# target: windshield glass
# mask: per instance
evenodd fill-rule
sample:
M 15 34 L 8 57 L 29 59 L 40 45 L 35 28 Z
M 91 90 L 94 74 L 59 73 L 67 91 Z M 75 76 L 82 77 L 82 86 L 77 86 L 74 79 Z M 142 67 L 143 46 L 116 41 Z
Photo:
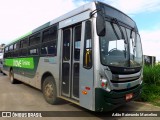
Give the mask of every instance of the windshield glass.
M 139 34 L 135 34 L 136 38 L 133 43 L 134 44 L 133 51 L 133 55 L 130 59 L 131 62 L 130 63 L 131 67 L 136 66 L 141 66 L 142 64 L 143 59 L 142 58 L 143 55 L 142 52 L 141 40 Z
M 136 67 L 137 65 L 137 67 L 142 65 L 142 50 L 140 36 L 137 34 L 132 30 L 126 29 L 127 30 L 127 34 L 129 39 L 130 55 L 130 66 L 132 67 Z
M 100 47 L 101 63 L 104 65 L 114 66 L 125 67 L 134 67 L 141 66 L 142 64 L 142 50 L 140 36 L 131 30 L 124 27 L 111 22 L 106 21 L 106 32 L 105 36 L 101 37 L 100 38 Z

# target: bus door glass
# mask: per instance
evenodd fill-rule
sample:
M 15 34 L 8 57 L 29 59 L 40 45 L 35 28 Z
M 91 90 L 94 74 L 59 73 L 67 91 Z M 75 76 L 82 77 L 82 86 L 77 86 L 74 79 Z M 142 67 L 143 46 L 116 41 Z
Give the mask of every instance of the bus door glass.
M 63 96 L 71 97 L 72 98 L 78 100 L 79 98 L 79 80 L 80 62 L 80 55 L 81 37 L 81 24 L 79 24 L 63 30 L 63 35 L 62 40 L 63 38 L 62 53 L 62 75 L 61 88 L 61 92 Z

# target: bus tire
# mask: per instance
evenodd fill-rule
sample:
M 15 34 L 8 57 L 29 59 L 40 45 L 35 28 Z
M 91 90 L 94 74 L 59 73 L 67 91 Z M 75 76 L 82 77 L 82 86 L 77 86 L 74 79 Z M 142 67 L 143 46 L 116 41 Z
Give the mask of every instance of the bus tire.
M 43 83 L 43 88 L 42 89 L 43 95 L 46 101 L 50 104 L 57 104 L 58 102 L 57 94 L 56 85 L 53 77 L 51 76 L 47 76 L 49 77 L 46 77 Z
M 9 73 L 10 81 L 13 85 L 14 84 L 16 83 L 16 79 L 15 81 L 14 76 L 13 70 L 10 70 L 10 75 Z
M 3 75 L 7 75 L 3 72 L 2 71 Z

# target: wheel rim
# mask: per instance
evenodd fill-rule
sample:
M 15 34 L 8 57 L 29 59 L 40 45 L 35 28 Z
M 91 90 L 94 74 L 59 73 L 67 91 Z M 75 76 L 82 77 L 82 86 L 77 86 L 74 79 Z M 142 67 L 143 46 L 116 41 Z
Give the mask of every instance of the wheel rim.
M 10 78 L 11 82 L 12 82 L 14 78 L 13 79 L 13 74 L 11 72 Z
M 45 87 L 45 91 L 44 91 L 47 98 L 53 98 L 53 87 L 51 83 L 48 83 Z

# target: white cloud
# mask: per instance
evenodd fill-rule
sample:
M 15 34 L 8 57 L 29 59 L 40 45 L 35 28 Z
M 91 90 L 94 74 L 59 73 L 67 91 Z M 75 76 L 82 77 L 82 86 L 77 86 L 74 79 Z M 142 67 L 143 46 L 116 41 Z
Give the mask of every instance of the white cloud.
M 102 0 L 100 1 L 104 1 L 109 4 L 115 7 L 120 10 L 121 10 L 126 13 L 131 15 L 134 14 L 144 12 L 151 12 L 155 11 L 160 10 L 160 0 Z
M 0 24 L 0 43 L 7 43 L 12 40 L 35 28 L 51 20 L 68 12 L 75 8 L 76 6 L 73 2 L 72 0 L 0 0 L 0 19 L 1 17 Z
M 142 40 L 143 51 L 144 55 L 147 55 L 156 56 L 156 59 L 160 61 L 160 51 L 159 53 L 160 49 L 160 29 L 156 29 L 154 30 L 146 30 L 140 31 L 141 38 Z

